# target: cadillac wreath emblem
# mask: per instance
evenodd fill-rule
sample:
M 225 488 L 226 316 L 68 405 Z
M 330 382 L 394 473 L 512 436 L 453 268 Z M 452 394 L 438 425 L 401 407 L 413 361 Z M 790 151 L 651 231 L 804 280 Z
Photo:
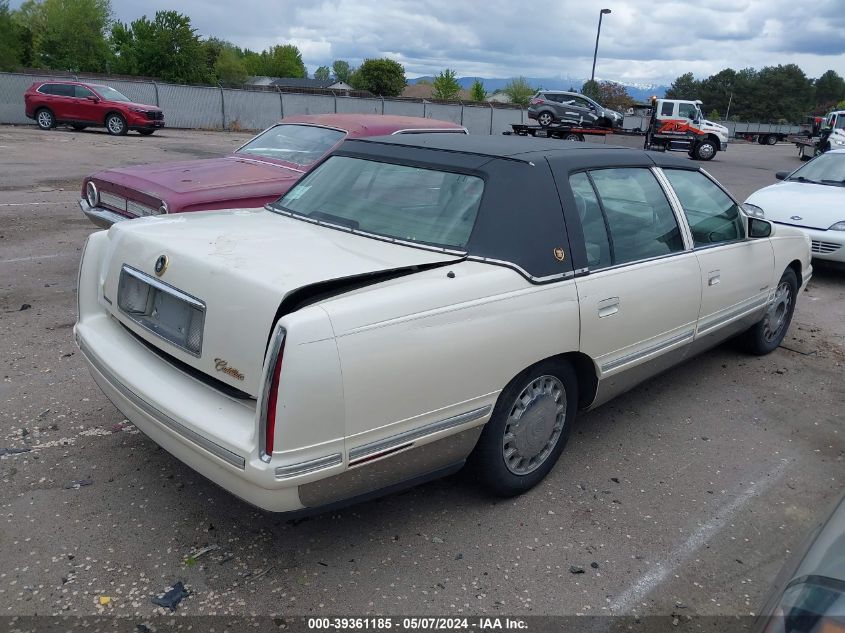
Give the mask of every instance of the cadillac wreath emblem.
M 160 277 L 164 274 L 169 264 L 169 260 L 167 256 L 162 254 L 157 259 L 155 263 L 154 270 L 155 274 Z

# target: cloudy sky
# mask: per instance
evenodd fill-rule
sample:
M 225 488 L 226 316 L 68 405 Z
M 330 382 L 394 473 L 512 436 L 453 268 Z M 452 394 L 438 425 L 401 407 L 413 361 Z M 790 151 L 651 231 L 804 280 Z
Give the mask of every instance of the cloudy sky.
M 521 75 L 537 77 L 589 77 L 599 9 L 609 7 L 613 14 L 604 16 L 596 77 L 629 82 L 668 83 L 686 71 L 703 77 L 725 68 L 797 63 L 813 78 L 831 68 L 845 76 L 845 2 L 841 0 L 727 0 L 641 1 L 607 0 L 603 5 L 586 0 L 555 0 L 551 2 L 521 2 L 514 0 L 196 0 L 144 0 L 143 9 L 151 16 L 156 10 L 173 8 L 189 15 L 201 36 L 214 35 L 257 51 L 273 44 L 292 42 L 298 46 L 311 73 L 320 65 L 336 59 L 347 59 L 356 66 L 363 58 L 388 56 L 402 62 L 409 77 L 432 74 L 449 66 L 461 76 L 506 77 Z M 128 21 L 140 16 L 137 0 L 111 0 L 116 18 Z

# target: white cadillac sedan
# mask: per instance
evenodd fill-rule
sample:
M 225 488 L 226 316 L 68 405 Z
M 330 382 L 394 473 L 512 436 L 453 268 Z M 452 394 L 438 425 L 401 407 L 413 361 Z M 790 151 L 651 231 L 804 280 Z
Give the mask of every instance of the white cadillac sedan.
M 745 203 L 752 205 L 752 212 L 777 224 L 793 226 L 801 230 L 811 238 L 812 258 L 845 263 L 845 150 L 831 150 L 815 158 L 793 172 L 777 172 L 776 177 L 782 181 L 759 190 L 751 195 Z
M 339 505 L 456 471 L 467 462 L 495 494 L 514 495 L 530 489 L 549 473 L 564 448 L 578 411 L 596 407 L 637 383 L 729 337 L 742 335 L 752 353 L 765 354 L 777 348 L 789 326 L 798 293 L 811 277 L 809 242 L 799 231 L 745 215 L 737 202 L 713 179 L 687 159 L 638 150 L 528 138 L 418 135 L 347 141 L 276 202 L 263 209 L 161 216 L 123 222 L 89 237 L 81 264 L 75 337 L 96 382 L 123 414 L 154 441 L 212 481 L 261 508 L 292 513 Z

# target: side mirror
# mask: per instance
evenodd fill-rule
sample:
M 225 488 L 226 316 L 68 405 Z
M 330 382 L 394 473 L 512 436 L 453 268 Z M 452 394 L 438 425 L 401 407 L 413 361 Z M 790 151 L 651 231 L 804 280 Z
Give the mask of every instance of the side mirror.
M 785 171 L 780 171 L 776 172 L 775 177 L 778 180 L 785 180 L 786 178 L 790 173 L 791 172 Z
M 97 103 L 101 100 L 95 95 L 90 95 L 85 98 L 95 103 Z
M 753 218 L 748 218 L 748 236 L 751 238 L 766 238 L 771 236 L 773 225 L 767 220 L 751 217 Z

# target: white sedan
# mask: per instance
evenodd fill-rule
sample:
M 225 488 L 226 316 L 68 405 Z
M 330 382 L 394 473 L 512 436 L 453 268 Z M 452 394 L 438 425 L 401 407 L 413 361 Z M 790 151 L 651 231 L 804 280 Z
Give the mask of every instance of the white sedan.
M 845 263 L 845 150 L 831 150 L 815 158 L 791 173 L 778 171 L 776 177 L 783 181 L 754 192 L 744 204 L 751 205 L 751 211 L 777 224 L 793 226 L 801 230 L 811 238 L 812 258 Z
M 812 275 L 808 240 L 798 231 L 747 216 L 721 186 L 686 158 L 629 149 L 537 139 L 428 134 L 347 141 L 267 209 L 157 216 L 122 222 L 89 237 L 81 264 L 76 339 L 97 384 L 125 416 L 154 441 L 205 476 L 257 506 L 274 511 L 301 511 L 348 502 L 456 471 L 468 461 L 480 481 L 497 494 L 514 495 L 532 488 L 549 473 L 563 450 L 578 411 L 595 407 L 644 380 L 730 337 L 742 335 L 751 353 L 773 352 L 786 334 L 799 292 Z

